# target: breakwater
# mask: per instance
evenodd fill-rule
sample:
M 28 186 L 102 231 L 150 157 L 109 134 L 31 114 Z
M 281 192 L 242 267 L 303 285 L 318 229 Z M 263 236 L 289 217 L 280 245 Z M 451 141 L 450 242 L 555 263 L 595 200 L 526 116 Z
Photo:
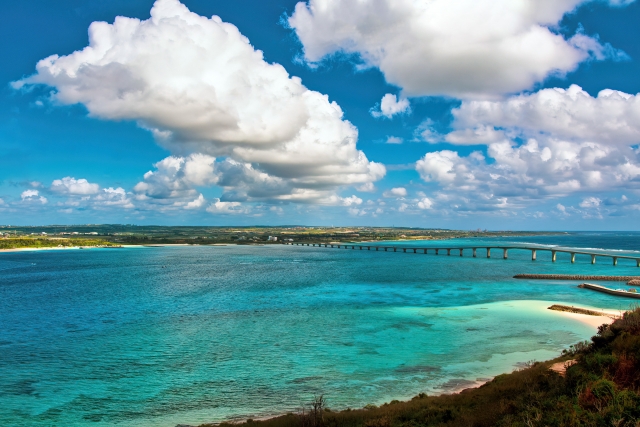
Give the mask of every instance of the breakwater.
M 630 292 L 622 290 L 616 290 L 604 287 L 599 285 L 587 283 L 583 283 L 577 287 L 588 289 L 612 295 L 626 297 L 631 298 L 640 299 L 640 293 L 634 292 Z
M 592 310 L 585 309 L 577 307 L 562 305 L 555 304 L 547 308 L 550 310 L 565 312 L 595 316 L 606 316 L 607 314 L 603 312 L 600 312 Z
M 615 276 L 593 275 L 573 275 L 551 274 L 518 274 L 513 277 L 517 279 L 530 279 L 553 280 L 574 280 L 578 281 L 587 280 L 605 281 L 626 282 L 637 281 L 640 283 L 640 276 Z

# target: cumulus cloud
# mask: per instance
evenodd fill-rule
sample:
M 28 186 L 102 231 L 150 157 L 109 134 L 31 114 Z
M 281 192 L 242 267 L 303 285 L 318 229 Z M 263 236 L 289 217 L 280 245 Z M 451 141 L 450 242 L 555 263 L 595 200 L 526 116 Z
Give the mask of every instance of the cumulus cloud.
M 75 210 L 98 210 L 131 209 L 138 208 L 142 210 L 154 208 L 147 203 L 141 202 L 139 206 L 134 205 L 133 194 L 128 192 L 123 187 L 112 187 L 102 188 L 97 184 L 90 183 L 84 179 L 77 179 L 70 177 L 66 177 L 55 181 L 44 191 L 48 191 L 48 198 L 41 195 L 40 190 L 32 189 L 25 190 L 19 195 L 23 204 L 28 204 L 31 208 L 42 207 L 42 205 L 48 205 L 59 208 L 56 212 L 69 213 Z
M 417 205 L 419 209 L 426 210 L 432 209 L 433 205 L 434 204 L 432 200 L 426 197 L 424 197 L 418 201 Z
M 637 215 L 636 211 L 640 210 L 640 204 L 623 195 L 618 198 L 611 198 L 603 199 L 594 196 L 584 197 L 581 202 L 574 206 L 565 206 L 561 204 L 557 204 L 555 213 L 562 218 L 566 218 L 578 216 L 584 219 L 600 219 L 606 216 L 622 216 L 630 214 Z
M 345 206 L 349 206 L 360 205 L 364 202 L 363 201 L 362 199 L 354 195 L 353 196 L 342 198 L 342 205 Z
M 396 198 L 405 197 L 407 196 L 407 192 L 406 188 L 400 187 L 396 187 L 383 193 L 383 197 L 390 198 Z
M 428 153 L 416 163 L 416 168 L 422 179 L 428 182 L 434 181 L 445 185 L 477 183 L 478 182 L 472 171 L 474 168 L 471 163 L 471 159 L 462 159 L 457 152 L 449 150 L 440 151 Z
M 467 128 L 455 130 L 449 133 L 444 137 L 441 135 L 433 136 L 433 132 L 427 135 L 421 135 L 426 142 L 435 143 L 444 141 L 456 145 L 480 145 L 503 141 L 509 138 L 507 136 L 502 130 L 497 130 L 493 127 L 482 124 L 476 124 L 476 126 L 472 128 Z M 455 112 L 459 110 L 454 110 Z
M 359 191 L 362 192 L 375 192 L 376 190 L 376 188 L 374 184 L 372 183 L 365 183 L 355 188 Z
M 487 151 L 489 162 L 481 152 L 474 152 L 467 156 L 461 156 L 455 151 L 445 150 L 428 153 L 416 163 L 416 169 L 424 181 L 437 183 L 452 193 L 465 194 L 469 196 L 482 194 L 529 201 L 542 198 L 562 196 L 577 192 L 588 191 L 609 191 L 613 189 L 640 188 L 640 153 L 629 148 L 619 148 L 590 143 L 579 143 L 568 141 L 549 139 L 540 144 L 536 139 L 531 139 L 519 146 L 511 141 L 490 144 Z
M 45 197 L 39 195 L 39 191 L 30 189 L 26 190 L 21 193 L 21 198 L 23 202 L 31 203 L 32 202 L 37 202 L 41 204 L 47 204 L 49 200 Z
M 348 211 L 349 214 L 353 216 L 363 216 L 367 215 L 368 211 L 364 209 L 353 208 L 349 208 Z
M 53 55 L 38 62 L 36 74 L 15 83 L 14 87 L 42 84 L 54 87 L 53 100 L 60 104 L 84 104 L 91 116 L 109 120 L 134 120 L 154 134 L 158 142 L 175 153 L 137 188 L 136 192 L 152 198 L 195 196 L 184 184 L 214 185 L 208 178 L 201 184 L 176 159 L 196 155 L 230 159 L 240 165 L 248 165 L 265 179 L 257 179 L 261 186 L 265 180 L 289 191 L 280 198 L 312 200 L 304 194 L 334 191 L 345 185 L 363 185 L 380 179 L 387 173 L 383 165 L 369 161 L 363 152 L 356 148 L 358 133 L 356 128 L 344 119 L 342 109 L 325 95 L 307 89 L 298 77 L 290 77 L 282 65 L 265 63 L 262 53 L 254 49 L 236 27 L 215 16 L 209 19 L 191 12 L 177 0 L 156 0 L 148 20 L 117 17 L 113 24 L 94 22 L 89 28 L 89 46 L 66 56 Z M 209 176 L 209 165 L 195 161 L 193 174 Z M 171 184 L 163 178 L 177 170 L 177 183 Z M 245 180 L 240 192 L 251 193 L 251 185 Z
M 571 85 L 568 89 L 554 88 L 546 89 L 530 94 L 524 94 L 497 101 L 463 101 L 460 107 L 453 110 L 455 131 L 445 137 L 448 142 L 460 145 L 489 143 L 504 140 L 505 136 L 504 128 L 511 134 L 519 136 L 532 137 L 551 135 L 556 138 L 574 141 L 587 141 L 605 144 L 624 145 L 637 144 L 640 140 L 640 94 L 632 95 L 609 89 L 603 90 L 594 98 L 577 85 Z
M 450 149 L 428 153 L 416 163 L 416 169 L 424 181 L 437 183 L 449 191 L 473 198 L 479 194 L 505 197 L 512 202 L 564 196 L 573 193 L 640 189 L 640 150 L 636 147 L 640 140 L 640 96 L 605 89 L 594 97 L 574 85 L 567 89 L 545 89 L 535 93 L 519 95 L 496 101 L 467 100 L 454 110 L 453 131 L 446 135 L 441 135 L 439 139 L 457 145 L 486 145 L 486 154 L 478 150 L 465 157 Z
M 50 186 L 50 190 L 59 194 L 76 195 L 89 195 L 99 193 L 99 184 L 90 183 L 85 179 L 76 179 L 72 177 L 65 177 L 65 178 L 54 180 Z
M 108 188 L 104 188 L 102 192 L 93 198 L 93 207 L 99 209 L 111 207 L 118 207 L 126 209 L 130 209 L 135 207 L 130 196 L 123 188 L 120 187 L 116 188 L 110 187 Z
M 147 172 L 144 176 L 144 180 L 140 182 L 133 188 L 138 200 L 145 200 L 154 199 L 164 203 L 193 199 L 198 194 L 194 187 L 213 184 L 217 183 L 219 179 L 214 170 L 215 157 L 201 154 L 193 154 L 187 157 L 170 156 L 153 165 L 157 170 Z
M 582 62 L 589 59 L 620 58 L 621 53 L 580 32 L 568 39 L 548 28 L 558 24 L 563 16 L 589 0 L 524 0 L 515 2 L 510 0 L 311 0 L 298 3 L 288 23 L 294 29 L 304 48 L 304 57 L 308 62 L 317 63 L 328 55 L 339 52 L 358 55 L 365 65 L 380 68 L 388 82 L 402 88 L 404 96 L 422 96 L 441 95 L 462 98 L 495 96 L 524 90 L 553 74 L 563 74 L 573 70 Z M 621 6 L 632 2 L 624 0 L 611 0 L 610 5 Z
M 21 195 L 22 200 L 28 199 L 31 198 L 36 197 L 39 195 L 39 191 L 35 190 L 26 190 L 22 192 Z
M 205 198 L 201 193 L 196 199 L 190 202 L 189 202 L 185 205 L 185 209 L 198 209 L 204 206 L 206 202 Z
M 250 212 L 250 208 L 244 206 L 239 202 L 224 202 L 219 199 L 214 199 L 214 202 L 209 205 L 206 209 L 206 211 L 213 214 L 232 215 L 246 214 Z
M 385 94 L 380 103 L 370 111 L 372 116 L 377 118 L 382 117 L 391 118 L 395 115 L 402 114 L 411 112 L 410 105 L 409 101 L 405 98 L 398 99 L 396 95 L 390 94 Z
M 343 199 L 332 190 L 321 186 L 317 188 L 298 188 L 289 180 L 272 176 L 254 167 L 249 163 L 238 162 L 228 158 L 218 161 L 212 156 L 200 154 L 193 154 L 186 157 L 170 156 L 155 164 L 155 170 L 146 173 L 143 180 L 134 187 L 135 199 L 145 203 L 161 205 L 167 208 L 196 208 L 199 201 L 194 199 L 198 194 L 197 187 L 215 185 L 223 188 L 224 192 L 220 198 L 221 202 L 250 202 L 273 201 L 331 205 L 341 205 Z M 367 182 L 364 189 L 370 189 Z
M 580 207 L 585 208 L 595 208 L 599 207 L 602 203 L 602 200 L 596 197 L 586 197 L 579 205 Z
M 390 204 L 386 208 L 391 211 L 395 211 L 415 215 L 424 215 L 426 211 L 434 211 L 438 202 L 432 197 L 427 197 L 424 192 L 419 191 L 416 198 L 411 198 L 403 197 L 399 198 L 395 201 L 390 202 Z M 384 202 L 378 201 L 378 205 L 387 205 Z
M 401 144 L 404 142 L 403 138 L 394 136 L 388 136 L 386 142 L 388 144 Z

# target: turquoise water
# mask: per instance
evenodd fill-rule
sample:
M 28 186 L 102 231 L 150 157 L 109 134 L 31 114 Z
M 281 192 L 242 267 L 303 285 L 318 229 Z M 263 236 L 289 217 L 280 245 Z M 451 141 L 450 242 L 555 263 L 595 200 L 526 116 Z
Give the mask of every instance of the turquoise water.
M 640 274 L 634 262 L 621 260 L 618 268 L 605 263 L 590 265 L 586 256 L 572 266 L 561 254 L 554 265 L 542 252 L 534 264 L 528 252 L 510 251 L 510 260 L 282 246 L 247 246 L 102 249 L 7 253 L 0 254 L 0 426 L 172 426 L 294 411 L 317 394 L 324 394 L 333 408 L 357 407 L 410 397 L 420 392 L 439 393 L 460 389 L 517 367 L 520 362 L 552 358 L 564 347 L 593 335 L 593 328 L 544 309 L 552 301 L 601 308 L 627 308 L 629 301 L 577 288 L 576 283 L 511 279 L 517 273 Z M 499 240 L 635 251 L 638 234 L 578 235 Z M 456 240 L 455 245 L 480 244 L 477 240 Z

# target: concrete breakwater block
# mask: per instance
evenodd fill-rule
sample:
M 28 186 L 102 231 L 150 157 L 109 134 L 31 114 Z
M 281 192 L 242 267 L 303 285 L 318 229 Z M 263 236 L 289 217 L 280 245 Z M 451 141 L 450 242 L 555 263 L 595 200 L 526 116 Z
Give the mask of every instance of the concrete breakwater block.
M 600 285 L 588 283 L 581 283 L 578 287 L 592 290 L 612 295 L 636 299 L 640 299 L 640 294 L 634 289 L 627 290 L 619 289 L 611 289 Z
M 612 281 L 627 282 L 635 280 L 640 284 L 640 276 L 611 276 L 589 275 L 573 275 L 551 274 L 518 274 L 513 277 L 517 279 L 529 279 L 552 280 L 574 280 L 581 281 L 585 280 L 606 281 Z

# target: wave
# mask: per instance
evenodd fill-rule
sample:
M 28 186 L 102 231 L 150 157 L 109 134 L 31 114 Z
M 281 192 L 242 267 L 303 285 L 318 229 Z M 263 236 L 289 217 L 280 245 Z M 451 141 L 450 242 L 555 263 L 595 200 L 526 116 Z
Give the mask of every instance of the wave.
M 539 247 L 537 248 L 544 247 L 553 248 L 557 247 L 561 247 L 561 245 L 546 244 L 540 243 L 531 242 L 511 241 L 505 241 L 504 243 L 513 245 L 532 246 Z
M 536 243 L 532 242 L 504 242 L 512 245 L 533 246 L 540 248 L 542 247 L 547 248 L 552 248 L 572 250 L 593 251 L 623 252 L 626 253 L 636 253 L 640 254 L 640 250 L 624 249 L 598 248 L 591 247 L 573 246 L 557 245 Z
M 577 249 L 595 251 L 599 251 L 618 252 L 635 253 L 639 253 L 640 255 L 640 251 L 636 250 L 626 249 L 612 249 L 600 248 L 580 247 L 562 247 L 564 248 L 573 249 Z

